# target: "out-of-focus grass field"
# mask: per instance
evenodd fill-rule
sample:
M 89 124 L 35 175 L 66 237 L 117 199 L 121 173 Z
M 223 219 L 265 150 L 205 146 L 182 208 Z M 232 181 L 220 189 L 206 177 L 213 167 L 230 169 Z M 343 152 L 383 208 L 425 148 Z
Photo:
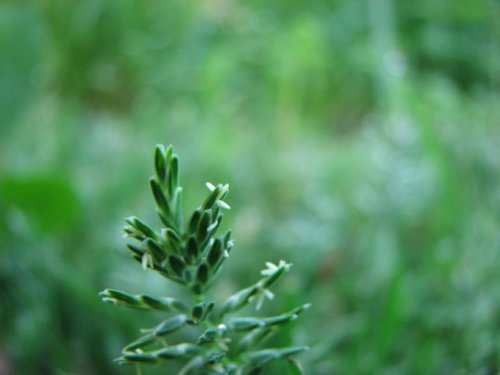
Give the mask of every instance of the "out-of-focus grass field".
M 309 300 L 314 306 L 271 345 L 308 344 L 312 349 L 300 357 L 308 375 L 353 374 L 498 374 L 500 368 L 500 4 L 496 0 L 422 1 L 385 0 L 279 1 L 238 2 L 227 0 L 199 1 L 66 0 L 4 1 L 0 5 L 0 374 L 133 374 L 133 369 L 112 363 L 123 346 L 159 317 L 102 304 L 96 293 L 109 286 L 137 293 L 179 294 L 180 290 L 130 260 L 121 235 L 122 218 L 133 213 L 154 223 L 154 209 L 146 179 L 152 174 L 152 153 L 155 143 L 173 144 L 181 159 L 186 212 L 198 206 L 206 181 L 229 183 L 231 210 L 224 223 L 233 229 L 237 245 L 212 294 L 217 299 L 256 280 L 265 260 L 286 259 L 294 264 L 293 271 L 274 290 L 278 297 L 262 309 L 267 315 Z M 145 374 L 174 373 L 169 366 L 144 370 Z M 277 364 L 264 374 L 285 373 Z

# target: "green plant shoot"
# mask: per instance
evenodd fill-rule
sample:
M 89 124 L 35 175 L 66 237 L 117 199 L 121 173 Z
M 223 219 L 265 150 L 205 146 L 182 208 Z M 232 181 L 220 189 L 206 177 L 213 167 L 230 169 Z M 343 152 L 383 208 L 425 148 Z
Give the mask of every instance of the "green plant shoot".
M 230 255 L 234 244 L 230 230 L 218 234 L 224 210 L 231 209 L 225 200 L 229 189 L 228 185 L 206 183 L 209 193 L 201 205 L 191 213 L 187 221 L 183 220 L 181 202 L 182 188 L 179 184 L 179 160 L 172 147 L 157 145 L 154 156 L 155 175 L 149 181 L 163 229 L 157 230 L 137 217 L 129 217 L 125 220 L 124 233 L 132 241 L 126 245 L 133 258 L 146 270 L 152 270 L 169 280 L 186 286 L 186 294 L 191 294 L 190 303 L 169 297 L 143 294 L 133 294 L 113 289 L 106 289 L 99 294 L 104 302 L 136 309 L 160 311 L 166 315 L 164 320 L 124 347 L 117 362 L 121 364 L 156 364 L 168 361 L 181 361 L 183 365 L 180 375 L 197 374 L 256 374 L 270 362 L 282 359 L 287 360 L 295 373 L 303 371 L 294 356 L 306 350 L 304 346 L 280 348 L 262 348 L 264 340 L 297 317 L 311 305 L 305 304 L 276 316 L 266 317 L 247 316 L 243 317 L 235 315 L 240 309 L 253 302 L 258 311 L 264 300 L 274 298 L 270 289 L 292 266 L 281 260 L 277 265 L 267 262 L 259 280 L 222 301 L 207 300 L 205 294 L 212 284 Z M 173 333 L 189 327 L 194 328 L 197 333 L 194 342 L 174 342 L 164 339 Z

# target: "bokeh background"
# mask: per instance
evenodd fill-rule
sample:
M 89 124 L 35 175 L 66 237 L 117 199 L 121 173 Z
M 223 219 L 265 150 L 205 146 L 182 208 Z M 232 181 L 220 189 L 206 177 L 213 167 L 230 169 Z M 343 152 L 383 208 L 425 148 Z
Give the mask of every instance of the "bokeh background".
M 152 151 L 155 143 L 173 144 L 181 160 L 186 212 L 196 207 L 206 192 L 205 181 L 231 184 L 225 225 L 233 229 L 237 245 L 213 292 L 217 299 L 256 280 L 265 260 L 293 262 L 293 272 L 274 289 L 278 298 L 263 307 L 267 315 L 310 300 L 314 307 L 270 344 L 277 345 L 308 344 L 312 349 L 300 357 L 307 374 L 497 374 L 500 367 L 500 3 L 495 0 L 376 0 L 284 1 L 178 0 L 166 1 L 99 0 L 76 1 L 54 0 L 33 1 L 3 0 L 0 4 L 0 374 L 133 374 L 133 369 L 112 363 L 124 344 L 137 337 L 139 328 L 155 323 L 159 317 L 102 304 L 96 294 L 106 287 L 165 295 L 182 293 L 159 276 L 145 272 L 129 258 L 121 233 L 122 219 L 131 213 L 155 221 L 147 180 L 152 173 Z M 174 373 L 175 367 L 145 369 L 145 374 Z M 277 364 L 265 374 L 286 373 Z

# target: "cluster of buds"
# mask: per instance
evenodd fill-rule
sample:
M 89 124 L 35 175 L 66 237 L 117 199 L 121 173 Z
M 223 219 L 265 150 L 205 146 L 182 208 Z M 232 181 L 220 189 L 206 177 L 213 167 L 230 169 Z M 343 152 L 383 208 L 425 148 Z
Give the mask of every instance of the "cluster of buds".
M 179 161 L 171 146 L 165 149 L 161 144 L 155 148 L 155 175 L 149 180 L 159 217 L 164 227 L 157 231 L 137 217 L 128 217 L 124 228 L 125 236 L 135 241 L 127 245 L 133 258 L 139 262 L 145 270 L 152 269 L 168 279 L 188 287 L 196 301 L 193 307 L 171 297 L 156 297 L 143 294 L 132 294 L 114 289 L 107 289 L 100 293 L 103 301 L 135 309 L 152 310 L 173 314 L 153 328 L 143 330 L 144 334 L 126 346 L 117 361 L 123 364 L 157 363 L 162 361 L 183 360 L 187 362 L 180 374 L 236 374 L 253 373 L 272 360 L 283 358 L 290 359 L 290 363 L 298 363 L 290 357 L 304 351 L 306 347 L 254 350 L 270 335 L 286 324 L 296 319 L 309 305 L 303 305 L 281 315 L 263 318 L 251 317 L 235 317 L 231 315 L 255 300 L 257 311 L 265 298 L 272 299 L 274 295 L 269 289 L 283 274 L 289 271 L 291 265 L 283 261 L 276 265 L 266 262 L 267 268 L 261 272 L 263 277 L 256 283 L 237 292 L 218 305 L 213 301 L 205 301 L 205 293 L 229 256 L 233 247 L 230 229 L 217 237 L 217 233 L 223 216 L 221 211 L 231 208 L 224 200 L 228 192 L 228 185 L 206 183 L 210 193 L 202 204 L 191 214 L 187 222 L 183 224 L 181 203 L 182 189 L 179 185 Z M 165 337 L 186 326 L 196 326 L 201 329 L 197 338 L 193 343 L 166 344 Z

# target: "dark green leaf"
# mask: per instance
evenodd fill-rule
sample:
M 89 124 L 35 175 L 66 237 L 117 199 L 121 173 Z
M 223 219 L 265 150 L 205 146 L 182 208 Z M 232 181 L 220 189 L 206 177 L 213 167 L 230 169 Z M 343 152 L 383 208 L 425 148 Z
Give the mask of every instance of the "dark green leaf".
M 155 357 L 160 358 L 166 360 L 171 359 L 175 359 L 194 355 L 200 353 L 200 348 L 194 345 L 190 344 L 178 344 L 180 345 L 173 346 L 158 350 L 154 352 Z
M 194 237 L 190 236 L 187 242 L 186 247 L 186 252 L 187 258 L 190 263 L 194 263 L 197 259 L 199 254 L 199 251 L 197 243 Z
M 139 348 L 141 348 L 148 345 L 152 343 L 156 340 L 154 335 L 150 333 L 144 336 L 143 336 L 129 344 L 123 349 L 126 351 L 133 351 Z
M 159 263 L 163 261 L 166 257 L 166 254 L 160 245 L 155 241 L 149 238 L 145 240 L 145 245 L 146 247 L 150 252 L 153 257 L 154 260 Z
M 119 360 L 123 359 L 126 361 L 132 362 L 153 363 L 157 362 L 157 358 L 153 355 L 149 353 L 124 353 L 120 359 L 119 357 Z
M 189 221 L 188 227 L 189 231 L 189 233 L 192 233 L 193 234 L 197 232 L 197 228 L 198 228 L 201 217 L 201 212 L 203 212 L 199 209 L 196 209 L 193 213 Z
M 198 268 L 196 275 L 196 281 L 202 285 L 207 283 L 209 278 L 209 270 L 208 266 L 204 263 L 202 263 Z
M 170 206 L 164 193 L 161 187 L 158 183 L 154 178 L 150 178 L 150 184 L 153 195 L 157 205 L 161 212 L 165 215 L 167 219 L 172 215 L 172 211 Z
M 213 191 L 209 194 L 202 206 L 204 208 L 203 209 L 207 210 L 212 208 L 220 195 L 222 187 L 221 185 L 217 185 Z
M 165 184 L 167 172 L 166 158 L 165 149 L 163 145 L 160 144 L 156 146 L 155 151 L 154 162 L 155 160 L 155 169 L 158 180 L 161 184 Z
M 134 295 L 121 291 L 114 289 L 107 289 L 100 293 L 101 297 L 106 297 L 111 298 L 117 300 L 117 302 L 122 302 L 131 305 L 135 306 L 139 306 L 142 304 L 141 303 L 138 297 Z
M 126 219 L 127 223 L 136 229 L 147 237 L 154 239 L 156 239 L 157 235 L 153 229 L 152 229 L 146 224 L 138 218 L 136 217 L 130 217 Z
M 205 210 L 202 214 L 199 223 L 197 230 L 197 238 L 200 242 L 201 241 L 205 240 L 207 237 L 207 228 L 209 227 L 210 223 L 210 211 Z
M 178 185 L 179 163 L 178 157 L 175 155 L 173 155 L 170 161 L 169 177 L 168 186 L 169 195 L 172 197 L 174 194 L 176 190 Z
M 186 324 L 187 320 L 186 315 L 179 315 L 172 318 L 168 319 L 161 323 L 155 328 L 153 332 L 154 336 L 159 337 L 164 336 L 177 330 L 181 328 Z
M 213 243 L 209 251 L 207 259 L 208 263 L 211 267 L 214 267 L 220 260 L 223 256 L 223 250 L 222 243 L 220 239 L 216 239 Z
M 176 274 L 180 277 L 182 277 L 184 269 L 185 269 L 186 265 L 182 259 L 174 255 L 173 255 L 169 257 L 168 258 L 168 263 L 171 268 L 174 272 Z

